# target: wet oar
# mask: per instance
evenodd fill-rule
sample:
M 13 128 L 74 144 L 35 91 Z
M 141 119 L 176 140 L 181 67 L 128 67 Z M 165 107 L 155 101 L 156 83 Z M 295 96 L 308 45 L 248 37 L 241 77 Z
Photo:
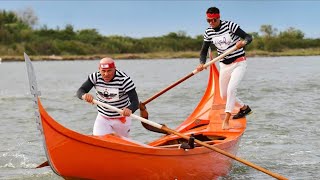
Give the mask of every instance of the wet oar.
M 254 164 L 250 162 L 235 156 L 234 155 L 215 147 L 205 143 L 196 139 L 194 141 L 198 144 L 214 151 L 224 155 L 235 160 L 240 162 L 251 167 L 267 174 L 275 178 L 285 180 L 288 179 L 278 174 L 272 172 L 266 169 Z M 174 134 L 187 140 L 191 139 L 187 136 L 171 129 L 164 125 L 159 124 L 141 117 L 133 114 L 131 114 L 130 117 L 131 117 L 149 125 L 162 130 L 169 133 L 170 134 Z M 111 110 L 116 111 L 121 114 L 122 112 L 122 110 L 108 104 L 104 103 L 101 102 L 94 99 L 93 102 L 95 104 L 102 106 Z
M 197 69 L 196 69 L 191 72 L 191 73 L 184 77 L 172 84 L 167 87 L 154 95 L 145 101 L 144 102 L 140 102 L 139 108 L 140 110 L 140 116 L 146 119 L 148 119 L 148 113 L 145 105 L 152 101 L 153 100 L 166 92 L 184 81 L 188 79 L 199 72 Z M 213 59 L 210 56 L 211 61 L 208 62 L 202 67 L 206 68 L 217 61 L 223 58 L 234 51 L 237 50 L 237 47 L 235 46 L 230 49 L 224 52 L 224 53 Z
M 48 161 L 46 161 L 36 167 L 37 168 L 41 168 L 46 166 L 50 166 L 49 165 Z

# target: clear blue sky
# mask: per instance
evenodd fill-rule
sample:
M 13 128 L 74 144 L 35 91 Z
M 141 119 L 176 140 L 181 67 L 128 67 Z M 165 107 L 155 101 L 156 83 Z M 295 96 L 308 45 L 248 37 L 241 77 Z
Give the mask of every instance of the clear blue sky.
M 302 1 L 295 0 L 279 1 L 275 0 L 269 1 L 265 0 L 227 1 L 217 1 L 213 0 L 209 1 L 192 0 L 184 1 L 180 0 L 174 1 L 167 0 L 161 1 L 133 1 L 78 1 L 74 0 L 66 1 L 58 0 L 60 1 L 8 1 L 0 0 L 0 9 L 17 11 L 28 8 L 32 8 L 39 19 L 38 24 L 41 26 L 46 25 L 50 28 L 64 28 L 66 24 L 72 24 L 76 30 L 82 29 L 95 28 L 100 33 L 104 35 L 115 35 L 128 36 L 137 38 L 155 36 L 161 36 L 171 32 L 185 31 L 190 36 L 202 35 L 208 24 L 205 20 L 205 12 L 208 7 L 215 6 L 219 8 L 221 13 L 221 19 L 226 20 L 231 20 L 239 24 L 241 28 L 247 32 L 259 32 L 260 26 L 266 24 L 270 25 L 282 32 L 291 26 L 305 33 L 305 37 L 316 38 L 320 38 L 320 25 L 319 21 L 320 13 L 320 1 Z

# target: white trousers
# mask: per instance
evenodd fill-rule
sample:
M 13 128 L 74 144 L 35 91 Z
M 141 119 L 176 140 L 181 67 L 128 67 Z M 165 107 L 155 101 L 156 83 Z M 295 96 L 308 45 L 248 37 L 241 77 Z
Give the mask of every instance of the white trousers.
M 95 121 L 93 129 L 93 135 L 98 136 L 102 136 L 108 134 L 115 133 L 121 136 L 128 137 L 129 137 L 129 133 L 131 124 L 131 119 L 130 117 L 126 117 L 126 122 L 124 123 L 117 119 L 109 119 L 109 118 L 104 116 L 99 113 L 98 114 Z
M 221 62 L 219 63 L 220 67 L 220 74 L 219 78 L 220 90 L 220 94 L 222 99 L 226 100 L 226 104 L 225 111 L 231 113 L 235 107 L 235 103 L 238 102 L 239 103 L 241 107 L 245 105 L 244 104 L 241 100 L 236 97 L 237 89 L 238 86 L 243 78 L 247 68 L 247 61 L 242 61 L 238 62 L 229 64 L 225 64 Z

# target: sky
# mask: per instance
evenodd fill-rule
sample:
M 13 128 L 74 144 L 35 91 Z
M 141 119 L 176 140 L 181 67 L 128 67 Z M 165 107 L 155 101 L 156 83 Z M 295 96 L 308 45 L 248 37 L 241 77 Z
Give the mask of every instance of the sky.
M 227 0 L 222 1 L 213 0 L 209 1 L 201 0 L 165 0 L 161 1 L 149 0 L 139 1 L 135 0 L 127 1 L 123 0 L 113 1 L 102 0 L 98 1 L 74 0 L 65 1 L 61 0 L 55 1 L 44 0 L 30 1 L 26 0 L 22 1 L 14 0 L 0 0 L 0 10 L 15 11 L 20 11 L 31 7 L 38 18 L 38 27 L 45 25 L 49 28 L 56 29 L 58 26 L 61 30 L 68 24 L 72 24 L 75 30 L 88 29 L 95 29 L 101 34 L 107 36 L 114 35 L 127 36 L 135 38 L 161 36 L 173 32 L 183 31 L 189 36 L 194 37 L 198 35 L 202 35 L 204 31 L 208 26 L 205 17 L 205 13 L 208 8 L 214 6 L 220 8 L 221 20 L 230 20 L 238 24 L 245 32 L 260 32 L 261 25 L 271 25 L 279 31 L 284 31 L 290 27 L 300 30 L 304 33 L 306 38 L 320 38 L 320 25 L 319 21 L 320 13 L 320 1 L 296 0 L 239 0 L 235 1 Z

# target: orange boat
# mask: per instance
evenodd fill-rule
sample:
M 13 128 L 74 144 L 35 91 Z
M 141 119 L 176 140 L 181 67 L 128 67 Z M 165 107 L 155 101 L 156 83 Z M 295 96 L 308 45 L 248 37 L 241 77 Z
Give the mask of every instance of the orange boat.
M 148 144 L 141 143 L 125 138 L 112 135 L 96 136 L 82 134 L 71 130 L 63 126 L 56 121 L 49 115 L 41 104 L 38 91 L 32 63 L 25 53 L 31 93 L 34 97 L 34 102 L 39 106 L 36 111 L 39 128 L 43 137 L 46 154 L 49 164 L 52 169 L 56 174 L 65 178 L 96 179 L 190 179 L 216 179 L 221 176 L 226 176 L 230 171 L 232 164 L 232 159 L 224 155 L 200 145 L 191 143 L 177 135 L 173 134 L 164 136 Z M 211 147 L 220 149 L 235 156 L 240 142 L 240 140 L 246 128 L 246 119 L 244 118 L 235 121 L 231 120 L 230 125 L 233 129 L 225 130 L 221 130 L 224 113 L 225 102 L 219 97 L 219 88 L 218 79 L 219 73 L 215 65 L 210 66 L 210 73 L 207 88 L 200 102 L 193 112 L 175 131 L 189 137 L 193 137 L 197 140 L 204 142 Z M 185 144 L 190 146 L 185 148 Z M 240 108 L 237 106 L 236 111 Z

